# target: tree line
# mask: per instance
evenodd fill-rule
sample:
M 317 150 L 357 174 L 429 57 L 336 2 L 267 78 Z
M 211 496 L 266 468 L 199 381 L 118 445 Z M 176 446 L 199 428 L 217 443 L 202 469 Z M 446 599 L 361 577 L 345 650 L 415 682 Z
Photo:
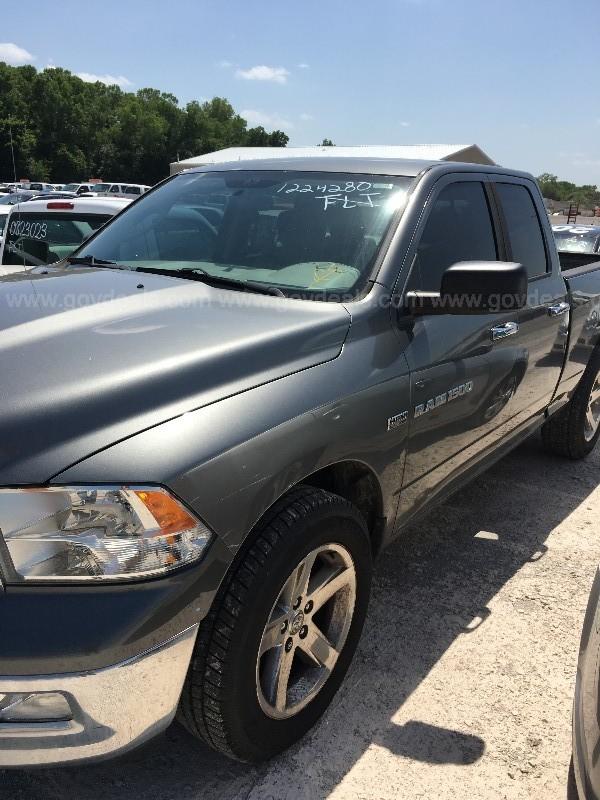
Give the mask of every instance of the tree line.
M 251 128 L 226 99 L 217 97 L 205 102 L 191 101 L 181 108 L 176 96 L 151 88 L 144 88 L 134 93 L 100 83 L 87 83 L 63 68 L 50 68 L 40 71 L 31 66 L 13 67 L 0 61 L 0 180 L 13 179 L 11 132 L 17 176 L 39 181 L 62 182 L 86 180 L 90 177 L 153 184 L 167 175 L 169 162 L 232 146 L 286 146 L 289 137 L 280 130 L 268 132 L 261 126 Z
M 537 178 L 543 197 L 552 200 L 562 202 L 572 202 L 577 203 L 583 208 L 589 209 L 600 205 L 600 191 L 596 185 L 577 185 L 568 181 L 559 180 L 556 175 L 548 173 L 544 173 Z

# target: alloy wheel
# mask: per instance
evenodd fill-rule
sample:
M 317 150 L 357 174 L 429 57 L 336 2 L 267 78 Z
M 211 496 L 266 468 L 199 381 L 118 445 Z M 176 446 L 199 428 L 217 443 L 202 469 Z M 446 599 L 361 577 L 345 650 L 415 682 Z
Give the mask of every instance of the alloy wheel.
M 304 708 L 320 691 L 332 672 L 342 650 L 352 623 L 356 598 L 356 572 L 351 555 L 342 545 L 328 544 L 313 550 L 299 563 L 286 580 L 272 608 L 261 638 L 256 669 L 257 694 L 261 708 L 270 717 L 280 719 L 292 717 Z

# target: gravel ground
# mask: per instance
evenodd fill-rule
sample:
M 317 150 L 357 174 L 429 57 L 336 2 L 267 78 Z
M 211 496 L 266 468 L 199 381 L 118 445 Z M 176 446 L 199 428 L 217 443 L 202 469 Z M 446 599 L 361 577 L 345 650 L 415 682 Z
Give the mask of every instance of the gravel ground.
M 0 795 L 8 800 L 113 800 L 232 800 L 317 800 L 321 798 L 465 799 L 565 798 L 570 748 L 570 712 L 579 636 L 588 592 L 600 557 L 600 448 L 584 463 L 570 463 L 544 455 L 538 439 L 532 439 L 458 494 L 386 552 L 378 566 L 368 621 L 355 662 L 339 695 L 321 724 L 294 749 L 263 767 L 249 767 L 226 760 L 196 742 L 177 725 L 140 750 L 118 760 L 94 766 L 57 770 L 0 772 Z

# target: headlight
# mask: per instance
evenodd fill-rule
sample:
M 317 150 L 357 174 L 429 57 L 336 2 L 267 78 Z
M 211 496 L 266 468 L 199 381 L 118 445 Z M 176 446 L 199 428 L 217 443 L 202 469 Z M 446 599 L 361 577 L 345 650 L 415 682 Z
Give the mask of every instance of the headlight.
M 211 533 L 189 510 L 162 488 L 133 486 L 75 486 L 39 488 L 0 489 L 0 529 L 16 579 L 41 581 L 70 579 L 79 581 L 138 578 L 164 573 L 199 559 L 210 541 Z

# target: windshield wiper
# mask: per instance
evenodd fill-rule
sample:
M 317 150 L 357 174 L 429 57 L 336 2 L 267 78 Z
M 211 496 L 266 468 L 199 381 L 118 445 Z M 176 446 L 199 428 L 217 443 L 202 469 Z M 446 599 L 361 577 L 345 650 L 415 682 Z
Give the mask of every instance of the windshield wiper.
M 214 275 L 201 268 L 172 269 L 156 267 L 136 267 L 133 271 L 140 272 L 144 272 L 174 277 L 180 277 L 201 282 L 215 287 L 230 288 L 243 291 L 249 291 L 262 294 L 280 297 L 286 296 L 282 290 L 276 287 L 252 281 L 239 280 L 223 276 Z
M 125 270 L 130 270 L 131 268 L 127 266 L 120 265 L 113 261 L 97 258 L 92 255 L 79 257 L 77 256 L 70 256 L 65 259 L 69 264 L 76 265 L 84 265 L 91 266 L 108 267 Z

